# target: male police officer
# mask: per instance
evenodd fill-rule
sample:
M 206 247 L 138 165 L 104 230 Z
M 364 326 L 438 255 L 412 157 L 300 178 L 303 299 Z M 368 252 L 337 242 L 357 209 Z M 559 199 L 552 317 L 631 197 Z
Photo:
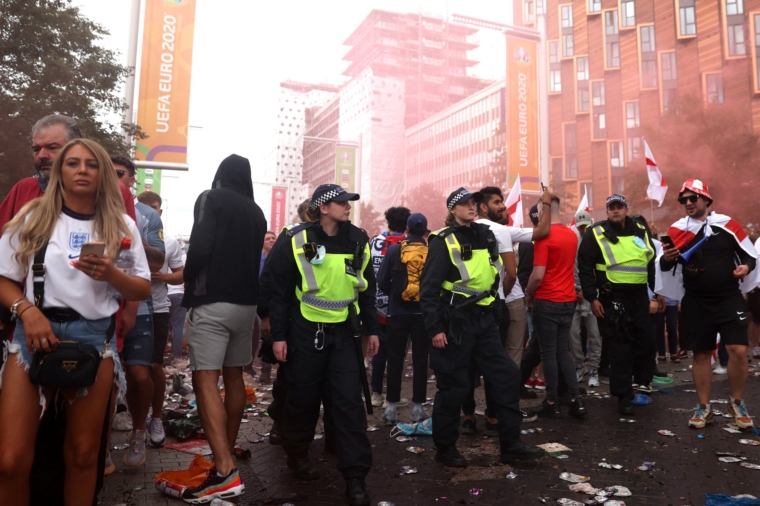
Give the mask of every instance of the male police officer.
M 433 412 L 434 440 L 437 447 L 436 460 L 453 467 L 466 467 L 466 461 L 456 448 L 460 408 L 470 388 L 469 368 L 472 361 L 489 382 L 500 387 L 492 390 L 494 399 L 500 442 L 501 461 L 506 463 L 516 460 L 530 460 L 546 455 L 543 450 L 525 444 L 519 438 L 519 428 L 522 421 L 522 414 L 519 408 L 519 370 L 502 345 L 494 312 L 499 303 L 496 290 L 500 281 L 499 270 L 501 263 L 496 239 L 488 226 L 477 223 L 477 203 L 483 199 L 483 194 L 460 188 L 449 195 L 447 202 L 449 213 L 446 228 L 430 235 L 429 252 L 422 278 L 420 304 L 428 336 L 432 339 L 430 363 L 436 374 L 438 392 L 436 393 Z
M 618 397 L 618 412 L 627 416 L 633 414 L 632 402 L 634 395 L 632 375 L 639 391 L 650 392 L 655 362 L 655 350 L 652 324 L 649 314 L 649 297 L 646 284 L 654 290 L 655 274 L 654 262 L 655 249 L 644 227 L 634 222 L 627 214 L 628 207 L 625 197 L 616 194 L 607 198 L 606 205 L 608 219 L 597 223 L 584 234 L 578 253 L 578 270 L 584 298 L 591 303 L 592 312 L 597 317 L 600 333 L 607 342 L 609 349 L 611 394 Z

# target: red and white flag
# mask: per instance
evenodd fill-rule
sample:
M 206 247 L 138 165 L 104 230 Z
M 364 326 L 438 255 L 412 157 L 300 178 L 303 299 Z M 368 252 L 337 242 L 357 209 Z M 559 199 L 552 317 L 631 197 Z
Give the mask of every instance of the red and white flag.
M 580 203 L 575 214 L 578 214 L 578 212 L 583 211 L 589 212 L 589 204 L 588 200 L 587 189 L 584 184 L 584 195 L 580 202 Z M 575 215 L 574 215 L 572 220 L 571 227 L 575 227 Z
M 658 208 L 662 205 L 668 187 L 659 169 L 652 153 L 646 141 L 644 140 L 645 153 L 646 159 L 647 171 L 649 180 L 649 184 L 647 188 L 647 195 L 650 199 L 658 201 Z
M 522 201 L 521 194 L 521 187 L 520 176 L 518 175 L 515 182 L 510 191 L 505 202 L 509 218 L 508 226 L 522 227 L 524 222 Z

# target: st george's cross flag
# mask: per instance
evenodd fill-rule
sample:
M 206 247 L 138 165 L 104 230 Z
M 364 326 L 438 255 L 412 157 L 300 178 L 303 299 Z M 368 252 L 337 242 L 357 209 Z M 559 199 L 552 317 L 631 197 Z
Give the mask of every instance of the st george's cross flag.
M 580 211 L 584 211 L 589 212 L 589 204 L 588 200 L 587 189 L 584 184 L 584 195 L 580 202 L 580 203 L 574 216 L 571 223 L 571 228 L 575 226 L 575 217 Z
M 521 194 L 521 186 L 519 173 L 505 202 L 509 218 L 508 226 L 522 227 L 524 222 L 522 201 Z
M 660 207 L 664 200 L 668 187 L 659 169 L 652 153 L 645 139 L 644 142 L 647 170 L 649 180 L 649 184 L 647 188 L 647 195 L 650 199 L 658 201 L 658 207 Z
M 702 221 L 688 217 L 681 218 L 670 227 L 668 234 L 672 239 L 676 248 L 681 251 L 681 255 L 687 262 L 692 253 L 710 239 L 710 237 L 720 232 L 725 232 L 731 235 L 742 249 L 756 259 L 758 255 L 752 243 L 740 224 L 728 216 L 712 212 L 706 216 L 706 220 Z M 682 271 L 682 266 L 679 261 L 673 271 L 662 272 L 660 268 L 660 259 L 663 253 L 659 254 L 655 262 L 656 272 L 656 280 L 655 293 L 663 295 L 674 299 L 681 300 L 684 294 Z M 755 268 L 740 282 L 739 287 L 743 293 L 747 293 L 760 285 L 760 269 Z M 699 233 L 704 228 L 704 238 L 695 244 L 691 244 Z M 716 232 L 713 227 L 720 230 Z

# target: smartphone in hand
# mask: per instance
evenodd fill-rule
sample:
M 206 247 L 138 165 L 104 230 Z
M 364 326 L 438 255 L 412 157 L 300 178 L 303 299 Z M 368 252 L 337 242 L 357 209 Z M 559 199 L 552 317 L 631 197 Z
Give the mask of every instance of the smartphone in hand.
M 84 257 L 88 255 L 93 255 L 97 257 L 103 256 L 105 249 L 105 243 L 101 242 L 85 242 L 82 246 L 80 253 L 80 258 Z

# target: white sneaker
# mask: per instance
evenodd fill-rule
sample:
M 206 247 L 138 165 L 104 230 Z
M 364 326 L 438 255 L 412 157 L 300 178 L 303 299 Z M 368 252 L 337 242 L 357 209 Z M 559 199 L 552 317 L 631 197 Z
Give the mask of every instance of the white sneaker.
M 133 428 L 132 418 L 130 413 L 126 411 L 118 413 L 114 416 L 112 426 L 113 430 L 120 431 L 131 431 Z
M 382 394 L 375 392 L 373 392 L 371 398 L 371 402 L 372 406 L 377 407 L 381 407 L 383 404 L 385 400 L 385 396 Z
M 163 424 L 161 419 L 156 418 L 152 418 L 147 425 L 147 429 L 149 436 L 150 442 L 153 447 L 158 448 L 163 447 L 165 440 L 165 434 Z
M 405 398 L 401 398 L 396 404 L 397 407 L 405 407 L 409 405 L 409 400 Z M 385 400 L 382 404 L 382 408 L 384 409 L 388 407 L 388 402 L 389 401 Z
M 585 367 L 577 367 L 576 370 L 576 374 L 577 382 L 579 383 L 582 381 L 585 374 Z
M 599 387 L 600 385 L 598 373 L 597 369 L 591 369 L 590 374 L 588 380 L 588 386 L 591 387 Z
M 713 371 L 714 374 L 723 375 L 727 374 L 727 368 L 719 364 L 719 365 L 714 368 Z

